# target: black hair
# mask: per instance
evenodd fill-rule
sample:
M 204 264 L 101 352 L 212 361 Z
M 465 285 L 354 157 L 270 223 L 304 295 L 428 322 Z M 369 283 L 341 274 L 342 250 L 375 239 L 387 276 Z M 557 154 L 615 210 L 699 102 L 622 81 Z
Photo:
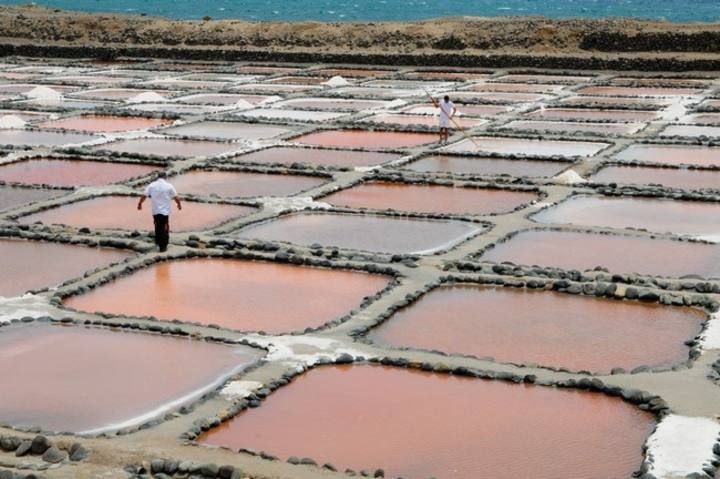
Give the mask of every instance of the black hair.
M 449 102 L 450 98 L 448 95 L 445 95 L 444 97 L 444 101 L 447 102 Z

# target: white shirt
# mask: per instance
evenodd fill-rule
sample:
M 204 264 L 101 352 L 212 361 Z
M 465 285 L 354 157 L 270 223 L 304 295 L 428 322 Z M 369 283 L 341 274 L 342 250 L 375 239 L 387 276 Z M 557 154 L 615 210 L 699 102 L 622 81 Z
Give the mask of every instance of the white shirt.
M 152 211 L 153 215 L 161 214 L 169 217 L 171 209 L 171 200 L 177 196 L 175 188 L 168 182 L 164 179 L 160 178 L 147 186 L 144 193 L 146 197 L 150 198 L 152 203 Z
M 447 121 L 450 117 L 455 109 L 455 107 L 452 101 L 445 102 L 443 99 L 439 104 L 440 112 L 440 120 Z

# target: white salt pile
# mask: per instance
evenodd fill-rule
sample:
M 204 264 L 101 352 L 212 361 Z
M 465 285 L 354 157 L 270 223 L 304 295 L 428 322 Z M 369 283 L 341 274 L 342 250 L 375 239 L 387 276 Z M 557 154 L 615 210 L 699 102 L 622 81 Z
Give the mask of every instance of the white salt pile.
M 586 183 L 587 181 L 571 169 L 563 173 L 552 178 L 552 182 L 555 184 L 564 185 L 569 185 L 581 183 Z
M 334 76 L 322 84 L 333 87 L 337 87 L 350 85 L 350 82 L 349 82 L 341 76 Z
M 15 115 L 4 115 L 0 117 L 0 129 L 20 129 L 25 127 L 27 122 Z
M 239 99 L 235 104 L 235 108 L 240 109 L 247 109 L 252 108 L 255 106 L 254 105 L 247 101 L 243 99 Z
M 129 98 L 125 101 L 128 103 L 140 103 L 161 102 L 165 102 L 166 98 L 159 94 L 155 92 L 145 92 Z
M 23 95 L 30 99 L 43 100 L 61 100 L 63 95 L 59 92 L 51 88 L 43 86 L 38 86 L 27 92 Z

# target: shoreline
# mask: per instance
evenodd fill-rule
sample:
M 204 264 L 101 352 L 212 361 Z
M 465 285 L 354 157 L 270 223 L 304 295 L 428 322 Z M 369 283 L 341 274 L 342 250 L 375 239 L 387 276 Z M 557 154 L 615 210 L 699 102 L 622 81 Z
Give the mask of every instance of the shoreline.
M 361 22 L 339 23 L 305 22 L 256 22 L 237 20 L 177 20 L 128 14 L 100 14 L 63 11 L 34 6 L 2 6 L 0 10 L 0 51 L 3 55 L 113 58 L 124 57 L 181 58 L 188 60 L 314 62 L 423 66 L 595 69 L 659 71 L 720 70 L 720 23 L 681 23 L 628 19 L 580 19 L 554 20 L 541 17 L 445 18 L 412 22 Z

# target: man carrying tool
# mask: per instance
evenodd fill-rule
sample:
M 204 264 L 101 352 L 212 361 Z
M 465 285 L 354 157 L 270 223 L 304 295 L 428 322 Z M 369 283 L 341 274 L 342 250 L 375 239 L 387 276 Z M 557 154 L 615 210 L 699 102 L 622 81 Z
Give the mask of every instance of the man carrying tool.
M 158 179 L 148 185 L 138 203 L 137 209 L 142 211 L 142 206 L 146 198 L 150 198 L 152 203 L 152 209 L 155 231 L 155 242 L 158 246 L 161 252 L 166 252 L 169 241 L 169 217 L 171 209 L 171 200 L 175 200 L 178 210 L 182 210 L 182 206 L 175 189 L 170 183 L 165 180 L 166 176 L 166 172 L 159 172 Z
M 440 108 L 439 125 L 440 143 L 447 143 L 449 135 L 449 123 L 453 118 L 457 110 L 454 105 L 450 100 L 449 96 L 445 95 L 442 101 L 438 103 L 436 99 L 432 97 L 431 98 L 435 107 Z

